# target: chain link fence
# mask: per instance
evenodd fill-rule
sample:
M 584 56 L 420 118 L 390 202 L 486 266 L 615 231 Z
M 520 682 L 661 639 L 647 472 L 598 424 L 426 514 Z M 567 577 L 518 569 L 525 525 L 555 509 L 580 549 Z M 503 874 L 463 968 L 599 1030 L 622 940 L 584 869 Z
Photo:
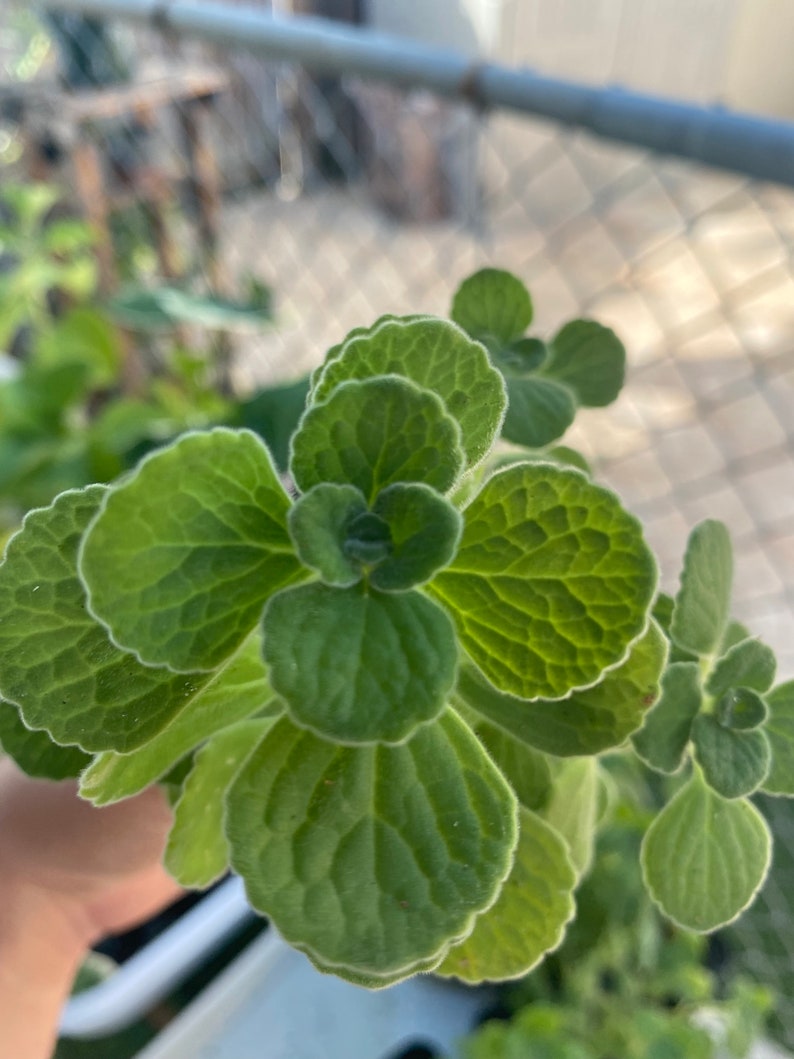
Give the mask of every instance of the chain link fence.
M 100 150 L 102 184 L 127 183 L 126 207 L 114 214 L 112 238 L 123 247 L 126 225 L 137 224 L 135 194 L 166 186 L 166 221 L 175 231 L 176 271 L 192 272 L 196 225 L 189 192 L 206 193 L 190 164 L 179 115 L 200 99 L 200 173 L 217 188 L 218 274 L 207 279 L 235 291 L 250 273 L 273 288 L 277 317 L 273 328 L 236 345 L 236 385 L 288 380 L 311 368 L 348 330 L 387 312 L 447 313 L 455 286 L 471 271 L 489 263 L 512 270 L 528 283 L 536 305 L 535 331 L 545 336 L 574 314 L 592 316 L 616 329 L 628 350 L 628 382 L 618 402 L 608 410 L 583 410 L 565 442 L 580 448 L 643 521 L 661 561 L 663 585 L 674 589 L 687 533 L 702 517 L 721 517 L 731 528 L 736 554 L 735 610 L 779 655 L 781 678 L 794 677 L 794 191 L 659 157 L 507 113 L 483 112 L 427 94 L 310 73 L 302 68 L 145 31 L 111 27 L 133 85 L 125 113 L 91 116 L 80 130 L 65 128 L 61 109 L 41 102 L 57 93 L 57 49 L 23 6 L 11 6 L 0 19 L 0 55 L 6 84 L 0 140 L 7 178 L 42 173 L 74 190 L 74 144 L 84 135 Z M 779 839 L 779 863 L 752 915 L 738 927 L 752 971 L 772 982 L 782 995 L 783 1036 L 794 1046 L 794 817 L 788 801 L 765 804 Z M 130 236 L 145 275 L 163 271 L 150 224 L 144 238 Z M 205 86 L 194 95 L 185 86 L 191 77 Z

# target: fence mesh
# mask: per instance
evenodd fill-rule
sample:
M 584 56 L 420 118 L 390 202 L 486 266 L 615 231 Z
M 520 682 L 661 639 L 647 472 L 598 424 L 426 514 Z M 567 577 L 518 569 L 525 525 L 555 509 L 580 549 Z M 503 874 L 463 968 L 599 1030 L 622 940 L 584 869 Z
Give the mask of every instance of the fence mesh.
M 736 611 L 779 654 L 781 678 L 794 673 L 794 192 L 650 155 L 513 115 L 480 112 L 415 91 L 400 91 L 347 78 L 317 77 L 297 67 L 145 32 L 124 30 L 120 51 L 142 87 L 178 75 L 215 78 L 200 116 L 203 153 L 218 171 L 220 275 L 231 292 L 252 272 L 275 291 L 276 326 L 236 346 L 237 385 L 289 379 L 312 367 L 349 330 L 387 312 L 446 313 L 459 280 L 489 262 L 520 274 L 534 294 L 536 333 L 548 334 L 574 314 L 593 316 L 617 330 L 629 353 L 628 383 L 610 410 L 582 411 L 566 442 L 580 448 L 643 521 L 661 560 L 664 587 L 674 588 L 686 535 L 704 516 L 723 518 L 731 528 L 736 552 Z M 42 172 L 73 190 L 75 129 L 65 128 L 56 90 L 56 50 L 48 29 L 23 6 L 11 6 L 0 20 L 0 55 L 4 78 L 0 141 L 7 179 Z M 135 174 L 157 173 L 172 191 L 165 218 L 174 228 L 179 268 L 191 268 L 195 226 L 187 201 L 189 167 L 179 113 L 191 100 L 164 92 L 150 108 L 132 106 L 116 120 L 91 119 L 82 131 L 99 149 L 105 182 L 126 178 L 132 194 L 113 222 L 117 251 L 135 218 L 135 194 L 152 187 Z M 753 913 L 738 927 L 752 970 L 782 992 L 783 1036 L 794 1046 L 794 816 L 788 802 L 766 803 L 778 837 L 779 863 Z M 130 232 L 139 270 L 155 275 L 163 264 Z

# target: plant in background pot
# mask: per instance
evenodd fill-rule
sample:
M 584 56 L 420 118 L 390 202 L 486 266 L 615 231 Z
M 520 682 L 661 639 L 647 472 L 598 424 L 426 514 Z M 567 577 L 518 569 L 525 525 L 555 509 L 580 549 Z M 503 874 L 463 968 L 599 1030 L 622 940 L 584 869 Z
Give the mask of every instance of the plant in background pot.
M 351 333 L 318 367 L 290 447 L 290 486 L 286 489 L 260 436 L 228 427 L 187 434 L 147 457 L 119 483 L 67 492 L 26 518 L 0 569 L 0 739 L 22 766 L 41 774 L 79 774 L 82 794 L 99 806 L 131 795 L 181 766 L 183 776 L 165 862 L 183 884 L 203 888 L 231 867 L 244 878 L 251 903 L 321 970 L 376 989 L 426 970 L 472 982 L 521 977 L 560 944 L 575 915 L 575 890 L 590 867 L 603 781 L 602 754 L 622 745 L 674 779 L 643 840 L 640 858 L 649 895 L 669 919 L 708 933 L 739 915 L 761 887 L 769 863 L 773 836 L 749 798 L 755 789 L 794 795 L 790 768 L 793 685 L 774 686 L 774 655 L 730 617 L 731 549 L 725 527 L 706 521 L 691 536 L 676 599 L 658 596 L 656 563 L 637 520 L 564 449 L 550 448 L 582 405 L 607 405 L 623 385 L 624 352 L 614 333 L 591 321 L 573 321 L 547 342 L 526 334 L 533 316 L 530 295 L 516 277 L 488 268 L 462 283 L 449 321 L 429 316 L 387 317 Z M 500 435 L 531 450 L 501 452 Z

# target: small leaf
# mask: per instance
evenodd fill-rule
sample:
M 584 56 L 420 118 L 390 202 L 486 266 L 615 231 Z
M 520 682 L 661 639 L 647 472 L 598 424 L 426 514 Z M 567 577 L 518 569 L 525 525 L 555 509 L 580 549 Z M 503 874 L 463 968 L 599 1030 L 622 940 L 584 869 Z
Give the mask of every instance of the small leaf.
M 566 760 L 558 764 L 553 781 L 551 798 L 541 815 L 567 843 L 572 865 L 580 879 L 588 871 L 593 857 L 599 801 L 599 778 L 596 760 L 591 757 Z
M 647 632 L 633 647 L 628 659 L 619 667 L 606 673 L 603 679 L 591 688 L 576 692 L 565 700 L 529 702 L 498 692 L 472 665 L 463 665 L 459 673 L 457 693 L 471 709 L 519 739 L 555 756 L 564 757 L 594 754 L 622 744 L 640 725 L 647 711 L 657 698 L 659 678 L 666 660 L 666 641 L 658 626 L 652 622 Z
M 794 679 L 778 686 L 765 697 L 770 714 L 764 729 L 771 747 L 772 762 L 769 774 L 763 784 L 763 792 L 777 796 L 794 797 Z
M 701 714 L 695 719 L 692 729 L 695 756 L 703 771 L 703 776 L 707 784 L 725 799 L 735 799 L 749 795 L 759 788 L 769 772 L 771 761 L 770 747 L 763 730 L 737 731 L 723 726 L 713 715 Z
M 725 692 L 715 705 L 715 715 L 720 724 L 736 731 L 750 731 L 758 728 L 765 724 L 769 715 L 768 708 L 764 700 L 757 692 L 745 687 L 738 687 Z
M 666 916 L 681 927 L 701 933 L 710 932 L 733 921 L 752 901 L 765 879 L 771 859 L 771 833 L 760 812 L 745 799 L 726 800 L 713 792 L 696 772 L 654 820 L 644 838 L 641 859 L 645 882 L 652 898 Z
M 679 592 L 676 598 L 670 628 L 672 638 L 678 645 L 699 655 L 712 655 L 719 646 L 729 620 L 733 570 L 731 541 L 727 530 L 723 524 L 715 520 L 706 520 L 695 527 L 688 540 Z
M 707 681 L 706 689 L 709 694 L 716 697 L 721 696 L 732 688 L 743 687 L 763 693 L 771 687 L 774 680 L 776 669 L 776 661 L 774 653 L 770 648 L 756 639 L 748 638 L 733 645 L 716 663 Z
M 19 768 L 29 776 L 56 781 L 77 777 L 90 762 L 92 758 L 75 746 L 61 746 L 54 743 L 46 731 L 29 729 L 24 723 L 16 707 L 0 699 L 0 746 L 15 762 Z
M 337 387 L 327 400 L 308 408 L 292 441 L 291 472 L 299 488 L 305 492 L 322 481 L 350 484 L 358 488 L 370 504 L 382 489 L 396 482 L 424 482 L 440 492 L 450 490 L 464 466 L 458 424 L 445 411 L 443 403 L 435 394 L 395 375 L 346 382 Z
M 473 467 L 488 453 L 499 432 L 506 408 L 505 388 L 501 375 L 492 365 L 485 349 L 452 322 L 428 316 L 411 316 L 402 318 L 384 317 L 373 327 L 352 332 L 341 346 L 332 350 L 315 383 L 314 402 L 326 400 L 338 385 L 346 380 L 393 374 L 409 379 L 417 385 L 438 395 L 449 415 L 458 423 L 466 465 Z
M 552 768 L 546 755 L 494 725 L 480 722 L 475 729 L 477 735 L 513 790 L 521 805 L 530 810 L 542 810 L 548 802 L 552 787 Z
M 552 827 L 534 813 L 521 808 L 519 818 L 519 840 L 512 868 L 494 905 L 478 917 L 469 938 L 452 948 L 435 972 L 442 976 L 452 976 L 471 984 L 487 981 L 501 981 L 525 975 L 563 941 L 566 925 L 574 915 L 575 907 L 573 893 L 577 880 L 565 842 Z
M 542 366 L 542 373 L 572 389 L 578 403 L 588 407 L 601 407 L 609 404 L 616 399 L 623 385 L 625 373 L 625 349 L 613 331 L 591 320 L 581 320 L 571 321 L 561 329 L 549 345 L 549 357 Z
M 485 268 L 468 277 L 459 287 L 454 295 L 450 317 L 472 337 L 487 343 L 487 339 L 495 339 L 500 345 L 506 345 L 526 332 L 533 319 L 533 307 L 529 292 L 521 281 L 509 272 L 492 268 Z
M 134 473 L 109 492 L 82 545 L 79 568 L 88 591 L 91 612 L 108 627 L 115 642 L 136 653 L 143 663 L 153 666 L 166 665 L 178 672 L 212 670 L 231 655 L 254 628 L 269 595 L 302 575 L 285 526 L 289 502 L 262 441 L 250 432 L 218 428 L 204 433 L 190 433 L 146 458 Z
M 283 712 L 283 704 L 279 703 L 268 683 L 266 669 L 261 657 L 261 635 L 258 629 L 246 642 L 236 655 L 209 679 L 167 726 L 139 749 L 126 753 L 105 752 L 98 755 L 81 777 L 80 795 L 98 806 L 109 804 L 131 796 L 162 778 L 195 747 L 227 726 L 254 715 L 272 715 Z
M 389 556 L 372 570 L 369 581 L 374 587 L 384 591 L 401 591 L 426 582 L 440 569 L 448 565 L 454 556 L 462 531 L 462 519 L 459 513 L 450 503 L 429 487 L 420 483 L 403 484 L 398 483 L 384 489 L 378 496 L 372 512 L 385 521 L 389 529 L 391 546 Z
M 321 482 L 299 498 L 289 511 L 288 524 L 290 535 L 299 559 L 307 566 L 318 573 L 326 584 L 344 586 L 355 584 L 363 576 L 361 563 L 345 554 L 345 543 L 351 523 L 359 516 L 367 512 L 367 504 L 362 494 L 355 486 Z
M 540 448 L 549 444 L 561 437 L 574 420 L 577 406 L 571 390 L 553 380 L 541 378 L 536 375 L 516 376 L 505 372 L 509 401 L 507 414 L 502 429 L 502 436 L 512 442 L 532 448 Z
M 9 541 L 0 571 L 0 695 L 19 707 L 26 724 L 35 729 L 46 727 L 59 744 L 76 744 L 88 751 L 112 749 L 126 753 L 146 743 L 171 722 L 199 694 L 210 677 L 205 674 L 180 674 L 141 666 L 132 655 L 121 651 L 110 642 L 106 630 L 87 614 L 84 588 L 76 573 L 77 553 L 83 533 L 99 508 L 107 489 L 94 485 L 84 490 L 62 493 L 50 507 L 28 513 L 21 530 Z
M 692 724 L 702 705 L 699 666 L 693 662 L 676 662 L 668 666 L 662 678 L 662 695 L 647 715 L 642 728 L 631 737 L 635 751 L 651 768 L 664 773 L 675 773 L 682 766 L 687 745 L 690 739 Z
M 614 494 L 596 486 L 580 473 L 546 464 L 520 464 L 494 475 L 464 511 L 464 534 L 454 562 L 437 576 L 428 589 L 447 604 L 454 618 L 462 645 L 490 682 L 500 690 L 525 699 L 561 699 L 574 689 L 592 686 L 604 671 L 626 658 L 630 644 L 643 633 L 656 581 L 656 568 L 637 521 L 623 510 Z
M 456 673 L 457 651 L 452 623 L 440 607 L 417 591 L 388 595 L 359 585 L 343 590 L 315 583 L 280 592 L 270 600 L 264 614 L 264 652 L 274 690 L 285 699 L 294 722 L 338 743 L 400 743 L 417 727 L 437 717 L 444 707 Z
M 219 878 L 228 870 L 228 846 L 223 828 L 224 800 L 226 792 L 273 722 L 272 718 L 243 721 L 229 726 L 213 736 L 196 754 L 193 767 L 185 782 L 174 810 L 174 818 L 167 842 L 164 858 L 164 866 L 182 886 L 193 888 L 205 888 Z
M 352 748 L 331 744 L 283 720 L 276 723 L 243 769 L 228 795 L 226 824 L 234 868 L 244 879 L 251 904 L 270 918 L 283 937 L 339 974 L 389 976 L 442 953 L 450 940 L 468 935 L 478 913 L 492 904 L 509 870 L 517 837 L 515 798 L 469 729 L 449 711 L 436 724 L 424 726 L 404 746 Z

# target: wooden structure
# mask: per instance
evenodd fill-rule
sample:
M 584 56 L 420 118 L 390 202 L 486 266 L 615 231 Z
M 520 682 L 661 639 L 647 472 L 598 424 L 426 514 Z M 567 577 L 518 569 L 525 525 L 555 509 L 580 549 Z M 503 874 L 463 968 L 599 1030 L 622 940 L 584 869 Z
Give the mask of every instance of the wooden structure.
M 166 207 L 176 198 L 174 179 L 162 165 L 138 158 L 121 173 L 113 171 L 102 142 L 113 128 L 126 123 L 145 128 L 154 127 L 162 111 L 171 109 L 181 131 L 189 185 L 194 200 L 202 262 L 211 289 L 221 295 L 225 289 L 216 258 L 220 204 L 220 179 L 206 126 L 214 99 L 229 88 L 225 74 L 213 68 L 178 67 L 145 71 L 131 83 L 69 93 L 50 86 L 31 86 L 24 99 L 22 119 L 29 175 L 34 179 L 53 180 L 56 158 L 65 156 L 71 169 L 72 188 L 79 206 L 96 231 L 100 292 L 109 295 L 119 284 L 111 235 L 110 212 L 134 203 L 142 205 L 149 218 L 163 276 L 174 279 L 179 269 L 178 256 L 166 222 Z

